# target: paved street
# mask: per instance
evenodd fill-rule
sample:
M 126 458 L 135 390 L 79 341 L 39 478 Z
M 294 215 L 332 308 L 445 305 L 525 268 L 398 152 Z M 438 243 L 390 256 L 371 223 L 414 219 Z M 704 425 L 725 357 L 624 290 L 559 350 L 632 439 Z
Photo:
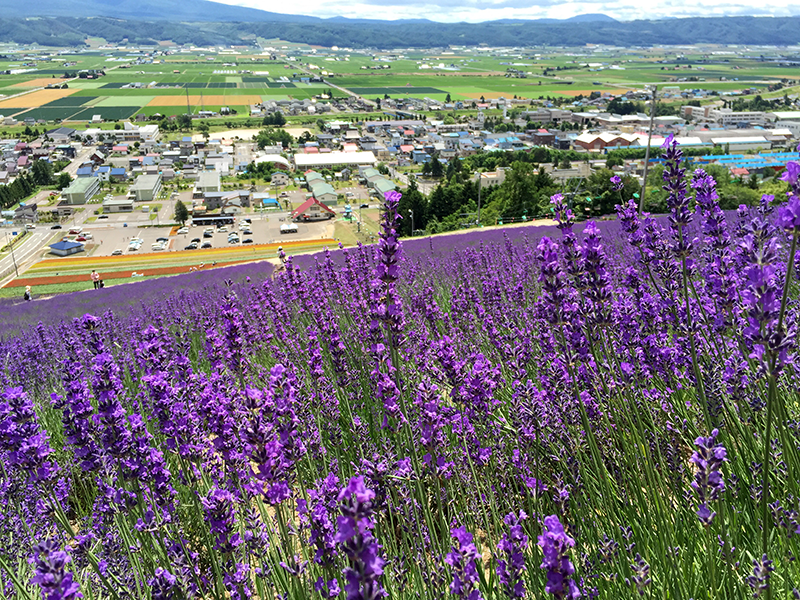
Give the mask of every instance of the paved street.
M 43 249 L 56 232 L 49 229 L 38 229 L 45 226 L 40 225 L 33 232 L 29 232 L 25 239 L 17 244 L 14 248 L 13 255 L 9 251 L 0 261 L 0 281 L 10 275 L 14 276 L 14 262 L 16 261 L 17 269 L 21 272 L 25 268 L 40 258 Z M 24 228 L 16 227 L 0 229 L 0 245 L 4 245 L 11 240 L 13 231 L 21 232 Z

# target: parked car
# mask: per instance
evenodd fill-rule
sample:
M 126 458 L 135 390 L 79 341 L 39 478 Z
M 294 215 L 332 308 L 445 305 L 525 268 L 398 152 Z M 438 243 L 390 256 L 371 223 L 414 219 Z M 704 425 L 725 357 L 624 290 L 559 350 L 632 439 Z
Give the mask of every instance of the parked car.
M 112 252 L 112 256 L 122 255 L 123 253 L 121 249 L 116 249 Z
M 205 232 L 204 231 L 203 238 L 213 238 L 213 233 Z
M 201 243 L 201 239 L 199 238 L 194 238 L 190 241 L 193 243 L 197 243 L 197 244 Z
M 252 230 L 248 228 L 246 228 L 241 231 L 241 233 L 244 235 L 252 235 Z
M 226 232 L 228 231 L 227 226 L 222 226 L 218 228 L 219 233 L 220 232 Z
M 76 241 L 80 242 L 84 242 L 88 240 L 87 239 L 85 236 L 81 235 L 76 238 Z
M 253 243 L 253 240 L 250 238 L 246 238 L 240 243 L 245 244 L 249 244 Z
M 359 208 L 363 209 L 365 208 L 369 208 L 369 204 L 365 203 L 362 203 Z
M 79 235 L 82 231 L 82 227 L 74 227 L 69 230 L 69 234 Z
M 56 224 L 52 226 L 51 229 L 55 230 L 58 229 L 62 229 L 62 226 L 60 224 Z
M 157 243 L 158 242 L 168 243 L 169 241 L 169 239 L 165 237 L 160 237 L 156 238 Z
M 193 242 L 194 243 L 191 243 L 184 248 L 186 250 L 193 250 L 198 248 L 198 244 Z
M 180 235 L 187 234 L 188 234 L 189 230 L 189 228 L 187 227 L 181 227 L 176 233 Z
M 231 244 L 235 244 L 239 243 L 239 238 L 229 238 L 228 243 Z
M 211 242 L 204 242 L 201 246 L 201 248 L 205 249 L 208 248 L 212 248 L 212 246 Z
M 103 214 L 98 216 L 98 219 L 107 219 L 109 218 L 108 215 Z

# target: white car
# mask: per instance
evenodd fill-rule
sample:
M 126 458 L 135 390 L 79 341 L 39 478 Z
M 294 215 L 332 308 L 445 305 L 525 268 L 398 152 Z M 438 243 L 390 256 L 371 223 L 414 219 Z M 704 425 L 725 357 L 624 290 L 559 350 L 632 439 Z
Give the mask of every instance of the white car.
M 179 235 L 184 234 L 188 234 L 189 230 L 187 227 L 181 227 L 176 233 Z
M 114 256 L 122 255 L 123 253 L 124 252 L 120 249 L 115 249 L 112 253 L 111 255 Z

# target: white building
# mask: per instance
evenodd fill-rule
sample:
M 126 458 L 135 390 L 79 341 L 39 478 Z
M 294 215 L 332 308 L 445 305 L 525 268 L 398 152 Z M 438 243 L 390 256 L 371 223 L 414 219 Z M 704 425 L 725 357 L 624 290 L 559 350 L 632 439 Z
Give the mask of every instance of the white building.
M 766 113 L 762 111 L 749 111 L 735 112 L 731 109 L 724 108 L 722 109 L 712 109 L 708 111 L 707 119 L 724 126 L 736 125 L 740 123 L 757 124 L 763 123 L 767 121 Z
M 373 152 L 369 151 L 361 152 L 335 152 L 315 154 L 294 154 L 294 162 L 298 170 L 302 170 L 322 168 L 332 168 L 355 167 L 361 165 L 367 165 L 374 166 L 378 162 Z
M 117 142 L 137 142 L 144 143 L 156 141 L 160 135 L 158 124 L 151 124 L 140 126 L 125 121 L 123 129 L 117 130 L 104 130 L 97 128 L 92 128 L 86 129 L 83 133 L 84 137 L 89 137 L 95 140 L 99 139 L 102 134 L 106 139 L 110 137 Z

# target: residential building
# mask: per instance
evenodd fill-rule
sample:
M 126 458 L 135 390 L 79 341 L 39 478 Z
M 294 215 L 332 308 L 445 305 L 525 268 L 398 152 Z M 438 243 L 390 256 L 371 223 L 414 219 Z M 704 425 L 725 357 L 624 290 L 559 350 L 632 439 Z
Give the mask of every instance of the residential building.
M 221 177 L 219 171 L 201 171 L 199 175 L 195 188 L 194 197 L 202 196 L 208 192 L 217 192 L 221 191 Z
M 288 174 L 280 171 L 277 171 L 272 174 L 271 179 L 271 184 L 277 186 L 284 186 L 289 185 L 290 181 Z
M 309 198 L 299 207 L 291 213 L 293 220 L 306 221 L 329 219 L 335 217 L 335 212 L 323 203 L 314 198 Z

